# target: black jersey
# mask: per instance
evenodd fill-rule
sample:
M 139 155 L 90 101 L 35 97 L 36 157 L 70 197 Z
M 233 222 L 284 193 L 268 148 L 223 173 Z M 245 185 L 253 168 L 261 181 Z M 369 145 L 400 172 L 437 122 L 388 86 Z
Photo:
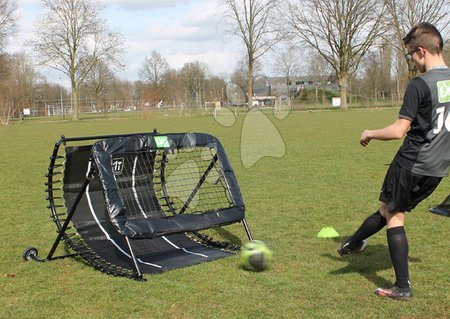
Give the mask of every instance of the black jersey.
M 399 113 L 399 117 L 412 121 L 410 130 L 408 132 L 401 147 L 396 155 L 395 159 L 399 165 L 412 172 L 420 175 L 440 177 L 448 176 L 450 165 L 450 69 L 438 67 L 431 69 L 422 75 L 411 80 L 407 87 L 403 103 Z

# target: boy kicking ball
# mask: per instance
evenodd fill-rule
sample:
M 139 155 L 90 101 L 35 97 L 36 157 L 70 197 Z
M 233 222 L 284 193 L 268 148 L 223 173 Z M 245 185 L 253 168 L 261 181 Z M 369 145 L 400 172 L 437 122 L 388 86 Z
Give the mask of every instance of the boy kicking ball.
M 360 137 L 360 144 L 365 147 L 372 140 L 389 140 L 400 139 L 406 134 L 404 141 L 394 158 L 386 174 L 379 198 L 381 202 L 379 210 L 367 218 L 352 236 L 347 239 L 337 250 L 341 256 L 364 251 L 367 246 L 366 239 L 387 226 L 387 241 L 396 279 L 394 283 L 388 287 L 375 289 L 375 295 L 408 301 L 413 297 L 408 268 L 408 242 L 404 227 L 406 212 L 409 212 L 434 191 L 443 177 L 448 176 L 450 165 L 450 70 L 446 65 L 442 56 L 443 42 L 442 36 L 434 26 L 424 22 L 412 28 L 403 40 L 408 51 L 406 56 L 422 74 L 409 82 L 397 120 L 392 124 L 380 130 L 365 130 Z

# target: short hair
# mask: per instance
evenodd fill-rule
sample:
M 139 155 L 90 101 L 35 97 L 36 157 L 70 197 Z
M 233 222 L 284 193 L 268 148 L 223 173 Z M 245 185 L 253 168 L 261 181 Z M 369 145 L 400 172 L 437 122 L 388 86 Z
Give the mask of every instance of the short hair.
M 443 48 L 443 41 L 442 37 L 440 33 L 435 26 L 430 23 L 426 22 L 422 22 L 412 28 L 409 32 L 403 39 L 405 46 L 413 50 L 416 50 L 420 47 L 422 47 L 431 53 L 438 54 L 442 52 Z

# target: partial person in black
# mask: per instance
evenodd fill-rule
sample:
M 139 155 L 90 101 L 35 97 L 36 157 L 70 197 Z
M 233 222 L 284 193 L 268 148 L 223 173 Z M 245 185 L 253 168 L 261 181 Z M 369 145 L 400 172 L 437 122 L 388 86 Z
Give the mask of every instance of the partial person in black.
M 364 130 L 360 138 L 360 144 L 365 147 L 372 140 L 388 140 L 401 139 L 406 134 L 404 141 L 394 158 L 386 174 L 379 199 L 381 203 L 379 210 L 367 218 L 352 236 L 347 239 L 337 250 L 341 256 L 364 251 L 367 246 L 367 238 L 371 236 L 387 226 L 387 240 L 396 279 L 395 283 L 385 288 L 375 289 L 376 296 L 407 300 L 412 299 L 412 293 L 408 265 L 408 242 L 404 227 L 405 213 L 409 212 L 434 191 L 443 177 L 448 176 L 450 165 L 450 70 L 446 65 L 442 56 L 443 42 L 442 36 L 434 26 L 424 22 L 412 28 L 403 41 L 407 50 L 406 57 L 414 63 L 421 75 L 411 80 L 407 87 L 402 105 L 397 119 L 393 124 L 378 130 Z

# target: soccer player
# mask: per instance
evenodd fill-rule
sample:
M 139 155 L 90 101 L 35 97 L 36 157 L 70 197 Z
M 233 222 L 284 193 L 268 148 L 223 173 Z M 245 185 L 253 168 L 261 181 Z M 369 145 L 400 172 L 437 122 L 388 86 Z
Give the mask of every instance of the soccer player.
M 388 287 L 375 289 L 375 294 L 381 297 L 389 297 L 395 299 L 409 300 L 413 297 L 408 266 L 408 242 L 404 227 L 406 212 L 409 212 L 436 189 L 442 178 L 448 175 L 450 167 L 450 70 L 446 65 L 442 56 L 443 40 L 438 30 L 431 24 L 423 22 L 412 28 L 403 40 L 407 50 L 406 57 L 411 60 L 422 74 L 409 82 L 397 120 L 392 124 L 379 130 L 363 130 L 360 139 L 360 144 L 365 147 L 372 140 L 389 140 L 400 139 L 407 134 L 402 145 L 396 154 L 386 174 L 379 198 L 381 202 L 379 210 L 367 218 L 351 237 L 347 239 L 337 250 L 340 255 L 362 252 L 367 246 L 367 238 L 376 233 L 387 225 L 387 240 L 391 258 L 395 273 L 396 281 Z

